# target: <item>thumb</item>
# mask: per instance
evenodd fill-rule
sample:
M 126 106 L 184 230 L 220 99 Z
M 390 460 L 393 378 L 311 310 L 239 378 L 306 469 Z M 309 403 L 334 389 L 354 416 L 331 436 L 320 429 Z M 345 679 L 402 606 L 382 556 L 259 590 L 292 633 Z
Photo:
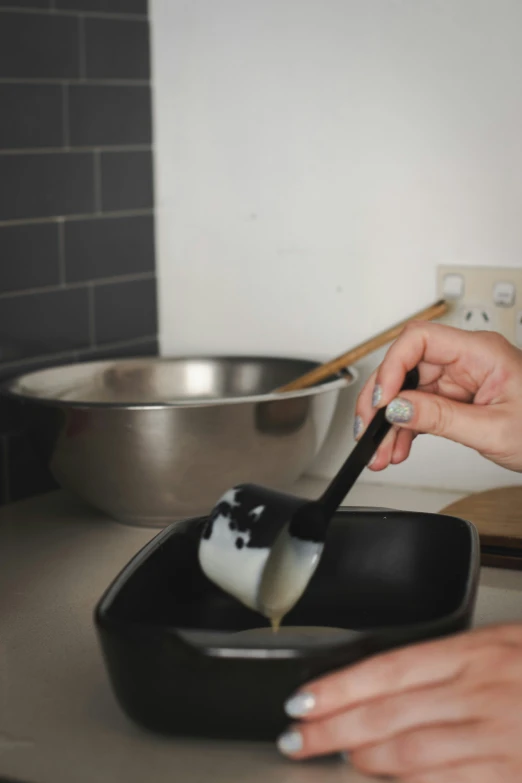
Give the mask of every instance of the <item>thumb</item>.
M 482 406 L 454 401 L 443 396 L 416 391 L 402 393 L 389 403 L 386 409 L 386 417 L 388 421 L 403 428 L 421 433 L 437 435 L 469 447 L 483 453 L 494 450 L 498 441 L 498 423 L 491 406 Z

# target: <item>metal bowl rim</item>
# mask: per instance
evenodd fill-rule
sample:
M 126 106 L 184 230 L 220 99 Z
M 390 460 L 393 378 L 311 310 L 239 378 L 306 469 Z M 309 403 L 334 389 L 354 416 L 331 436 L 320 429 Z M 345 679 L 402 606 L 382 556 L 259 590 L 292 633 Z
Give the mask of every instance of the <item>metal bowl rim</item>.
M 263 394 L 230 397 L 196 398 L 189 400 L 127 403 L 119 401 L 113 402 L 70 400 L 62 400 L 58 398 L 33 395 L 16 390 L 13 386 L 28 377 L 52 370 L 66 370 L 70 368 L 104 366 L 102 365 L 151 364 L 184 361 L 298 361 L 320 364 L 319 361 L 298 357 L 255 355 L 250 356 L 238 355 L 222 355 L 218 356 L 198 355 L 186 355 L 173 357 L 133 357 L 101 360 L 52 366 L 25 373 L 0 384 L 0 394 L 23 402 L 63 408 L 82 409 L 155 410 L 199 408 L 245 404 L 257 404 L 310 397 L 345 388 L 355 383 L 359 377 L 358 371 L 352 366 L 346 367 L 352 377 L 344 375 L 331 381 L 300 390 L 281 393 L 272 392 Z

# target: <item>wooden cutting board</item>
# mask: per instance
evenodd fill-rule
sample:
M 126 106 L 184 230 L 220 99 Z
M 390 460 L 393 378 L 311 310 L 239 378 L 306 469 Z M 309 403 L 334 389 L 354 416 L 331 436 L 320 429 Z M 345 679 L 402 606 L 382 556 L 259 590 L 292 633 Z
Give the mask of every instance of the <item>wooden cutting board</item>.
M 481 543 L 481 565 L 522 570 L 522 486 L 513 486 L 494 489 L 470 495 L 445 507 L 440 513 L 465 519 L 473 523 L 479 532 Z

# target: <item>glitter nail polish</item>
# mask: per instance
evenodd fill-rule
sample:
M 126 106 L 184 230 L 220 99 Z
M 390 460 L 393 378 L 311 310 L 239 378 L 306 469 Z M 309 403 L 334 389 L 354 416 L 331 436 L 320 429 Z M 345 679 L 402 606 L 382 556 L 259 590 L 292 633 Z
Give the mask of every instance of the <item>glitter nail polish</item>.
M 353 436 L 355 440 L 358 440 L 364 429 L 364 424 L 361 416 L 357 415 L 354 420 L 353 429 Z
M 374 407 L 378 407 L 381 401 L 382 397 L 382 388 L 380 384 L 376 384 L 374 387 L 372 398 L 372 406 Z
M 413 405 L 410 401 L 399 397 L 391 401 L 386 408 L 386 417 L 389 422 L 398 424 L 407 423 L 412 419 L 414 410 Z

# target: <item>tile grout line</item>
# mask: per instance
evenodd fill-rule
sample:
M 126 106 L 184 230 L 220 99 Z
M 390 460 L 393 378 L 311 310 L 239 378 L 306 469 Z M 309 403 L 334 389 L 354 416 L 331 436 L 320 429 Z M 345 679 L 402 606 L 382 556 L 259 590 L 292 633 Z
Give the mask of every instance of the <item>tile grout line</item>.
M 8 436 L 6 435 L 0 437 L 0 449 L 3 460 L 3 468 L 0 477 L 0 485 L 5 503 L 8 503 L 10 499 L 9 486 L 10 480 L 8 458 L 9 457 L 8 450 L 8 444 L 7 440 Z
M 65 150 L 68 150 L 70 145 L 69 130 L 69 88 L 67 84 L 62 84 L 62 105 L 63 125 L 62 129 L 63 135 L 63 143 Z
M 64 221 L 62 217 L 57 221 L 58 235 L 58 254 L 59 274 L 60 286 L 65 288 L 66 282 L 66 270 L 65 247 L 65 238 Z
M 78 14 L 78 47 L 79 69 L 79 76 L 82 81 L 86 79 L 86 50 L 84 17 Z
M 105 212 L 98 215 L 91 213 L 81 213 L 61 216 L 60 219 L 66 222 L 73 221 L 105 219 L 115 219 L 129 217 L 153 216 L 154 212 L 154 207 L 131 210 L 116 210 L 109 212 Z M 0 228 L 4 227 L 33 225 L 56 222 L 57 216 L 48 216 L 50 217 L 32 218 L 22 218 L 7 220 L 0 220 Z
M 21 8 L 15 5 L 0 7 L 0 15 L 4 13 L 8 14 L 13 13 L 17 13 L 31 15 L 49 16 L 52 14 L 69 17 L 78 16 L 79 10 L 57 9 L 54 5 L 54 0 L 51 0 L 52 5 L 48 8 Z M 122 21 L 130 21 L 149 22 L 149 16 L 144 14 L 130 13 L 124 13 L 97 11 L 86 11 L 84 10 L 80 12 L 86 16 L 95 18 L 121 20 Z
M 28 77 L 4 77 L 0 76 L 0 84 L 25 84 L 36 85 L 61 84 L 74 85 L 74 84 L 102 86 L 150 86 L 151 82 L 150 79 L 141 79 L 131 78 L 127 79 L 103 78 L 88 78 L 82 79 L 78 78 Z
M 78 146 L 67 146 L 67 150 L 63 147 L 44 147 L 0 148 L 0 156 L 60 154 L 72 154 L 70 153 L 84 154 L 96 150 L 116 153 L 135 152 L 152 152 L 153 148 L 151 144 L 118 144 L 120 145 Z
M 63 289 L 72 290 L 80 289 L 92 285 L 114 285 L 120 283 L 128 283 L 152 280 L 156 278 L 156 272 L 154 270 L 145 272 L 123 275 L 119 275 L 103 278 L 97 278 L 75 282 L 67 282 L 63 285 L 50 285 L 0 293 L 0 301 L 10 299 L 26 296 L 32 296 L 40 294 L 54 293 Z
M 102 176 L 100 150 L 95 148 L 93 151 L 93 167 L 94 189 L 94 211 L 96 215 L 100 215 L 102 211 Z
M 96 339 L 95 318 L 94 285 L 91 283 L 89 283 L 88 288 L 88 309 L 89 327 L 89 331 L 90 347 L 96 347 Z
M 94 346 L 94 351 L 95 350 L 117 350 L 120 348 L 124 348 L 143 345 L 154 340 L 157 340 L 157 334 L 153 334 L 151 335 L 147 335 L 129 340 L 120 341 L 102 344 Z M 80 348 L 75 352 L 80 356 L 86 355 L 93 350 L 93 348 Z
M 73 350 L 56 352 L 51 354 L 43 354 L 39 356 L 26 357 L 8 362 L 0 363 L 0 371 L 9 370 L 41 363 L 56 360 L 74 358 L 85 355 L 94 350 L 117 350 L 121 348 L 144 345 L 149 342 L 158 340 L 158 333 L 146 335 L 128 340 L 106 343 L 91 347 L 87 346 Z

